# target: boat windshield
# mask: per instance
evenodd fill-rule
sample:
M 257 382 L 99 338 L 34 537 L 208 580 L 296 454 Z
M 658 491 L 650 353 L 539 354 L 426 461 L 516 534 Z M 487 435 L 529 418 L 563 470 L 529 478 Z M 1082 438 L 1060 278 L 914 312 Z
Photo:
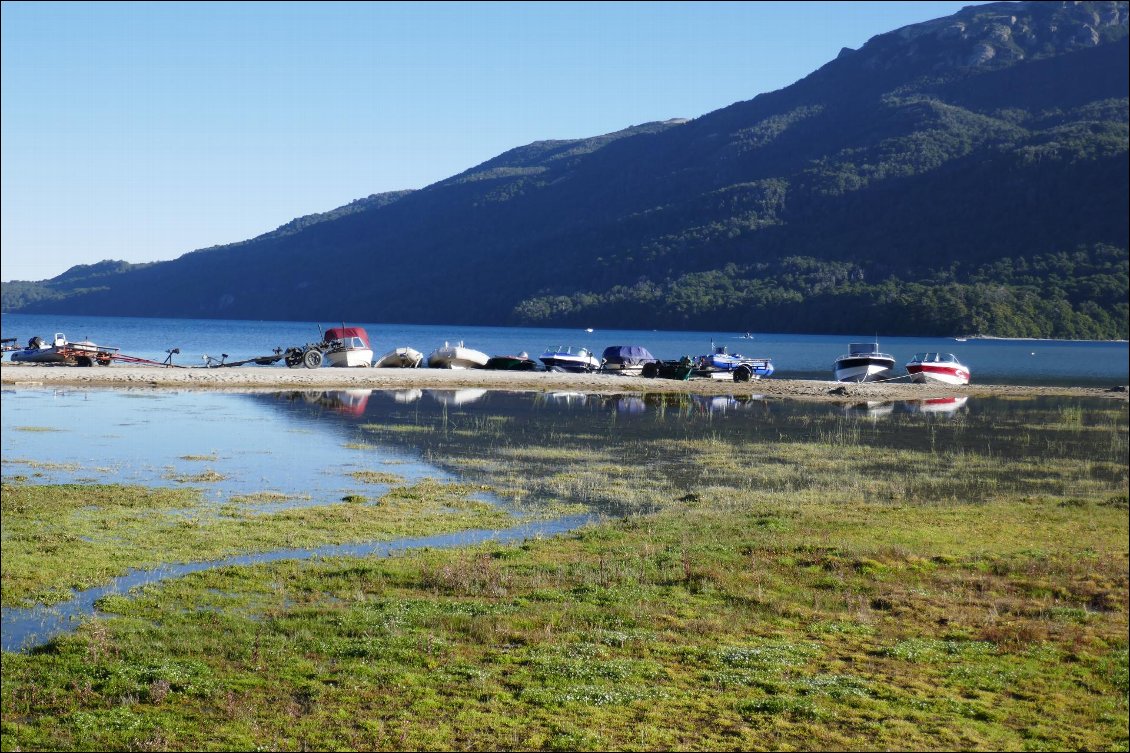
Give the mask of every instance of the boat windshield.
M 953 354 L 945 353 L 924 352 L 915 354 L 913 361 L 927 363 L 958 363 L 956 358 Z

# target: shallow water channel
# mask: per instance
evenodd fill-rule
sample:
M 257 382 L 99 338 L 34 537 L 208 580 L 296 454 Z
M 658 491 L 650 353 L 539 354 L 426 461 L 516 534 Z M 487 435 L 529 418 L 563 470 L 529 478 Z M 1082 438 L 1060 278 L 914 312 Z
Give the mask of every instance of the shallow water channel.
M 607 458 L 645 473 L 664 474 L 674 487 L 690 491 L 703 480 L 703 469 L 656 462 L 652 440 L 750 442 L 801 441 L 861 444 L 879 450 L 944 448 L 1003 456 L 1108 456 L 1125 452 L 1126 403 L 1075 398 L 991 399 L 844 404 L 753 398 L 678 396 L 605 396 L 576 393 L 520 393 L 479 390 L 431 390 L 245 393 L 139 390 L 20 389 L 0 392 L 3 480 L 29 484 L 118 483 L 203 489 L 206 499 L 219 505 L 238 495 L 266 497 L 260 511 L 336 503 L 352 493 L 380 494 L 383 487 L 359 483 L 352 474 L 367 471 L 393 473 L 407 484 L 427 479 L 493 484 L 504 453 L 541 452 L 571 445 L 597 448 Z M 549 501 L 581 504 L 588 513 L 548 519 L 536 516 L 508 529 L 467 531 L 448 535 L 257 553 L 204 562 L 171 562 L 154 569 L 135 571 L 53 607 L 2 610 L 3 651 L 18 650 L 43 643 L 95 612 L 95 602 L 105 595 L 212 567 L 315 557 L 380 555 L 417 546 L 459 546 L 489 540 L 509 541 L 564 532 L 598 517 L 648 511 L 646 504 L 621 505 L 606 495 L 566 489 L 553 494 L 536 491 L 510 510 L 521 518 Z M 1114 422 L 1113 431 L 1080 431 L 1092 407 L 1099 421 Z M 483 493 L 480 498 L 508 508 L 512 500 Z

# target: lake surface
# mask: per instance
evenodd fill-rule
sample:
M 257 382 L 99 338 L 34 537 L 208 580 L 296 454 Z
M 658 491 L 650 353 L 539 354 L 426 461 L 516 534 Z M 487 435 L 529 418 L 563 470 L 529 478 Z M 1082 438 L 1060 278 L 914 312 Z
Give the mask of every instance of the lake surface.
M 426 478 L 492 484 L 499 469 L 490 463 L 507 454 L 577 446 L 598 449 L 608 460 L 645 474 L 662 474 L 682 494 L 712 482 L 695 463 L 657 462 L 655 440 L 721 441 L 739 443 L 816 442 L 874 447 L 874 462 L 901 448 L 1022 458 L 1028 461 L 1064 457 L 1087 458 L 1125 466 L 1127 403 L 1096 398 L 959 399 L 843 404 L 729 396 L 605 396 L 571 392 L 519 393 L 480 390 L 317 391 L 262 393 L 41 388 L 0 390 L 1 477 L 26 483 L 126 483 L 203 489 L 205 500 L 221 506 L 233 496 L 269 492 L 281 499 L 263 506 L 266 513 L 285 506 L 331 504 L 350 494 L 381 494 L 381 487 L 356 481 L 351 474 L 361 470 L 393 473 L 410 483 Z M 464 532 L 437 537 L 304 549 L 283 549 L 207 562 L 170 562 L 154 570 L 133 571 L 107 585 L 75 594 L 69 602 L 48 608 L 3 609 L 3 650 L 38 645 L 94 612 L 96 599 L 140 585 L 213 567 L 313 557 L 378 555 L 414 546 L 459 546 L 487 540 L 513 540 L 562 532 L 599 517 L 648 511 L 645 506 L 619 507 L 617 499 L 581 487 L 543 495 L 534 482 L 519 515 L 550 501 L 583 504 L 589 512 L 568 518 L 524 522 L 514 529 Z
M 445 342 L 464 341 L 467 346 L 493 355 L 526 352 L 535 358 L 549 346 L 562 344 L 587 347 L 598 354 L 611 345 L 642 345 L 663 360 L 709 353 L 712 341 L 749 356 L 773 358 L 777 377 L 831 380 L 833 360 L 846 351 L 849 342 L 874 342 L 876 332 L 847 336 L 773 334 L 738 331 L 701 332 L 555 329 L 392 324 L 345 322 L 351 326 L 364 326 L 369 333 L 376 357 L 396 347 L 411 346 L 426 355 Z M 270 354 L 274 348 L 301 345 L 321 339 L 319 327 L 339 326 L 340 322 L 292 322 L 168 319 L 2 314 L 3 337 L 16 337 L 22 345 L 35 335 L 46 339 L 61 331 L 72 341 L 89 340 L 101 345 L 119 348 L 125 354 L 162 362 L 168 349 L 180 348 L 173 363 L 191 366 L 202 365 L 204 354 L 218 358 L 226 352 L 229 362 Z M 919 351 L 953 352 L 972 369 L 974 384 L 996 384 L 1110 386 L 1130 383 L 1130 348 L 1126 342 L 1023 340 L 971 340 L 959 343 L 951 338 L 886 337 L 878 333 L 879 345 L 902 365 Z

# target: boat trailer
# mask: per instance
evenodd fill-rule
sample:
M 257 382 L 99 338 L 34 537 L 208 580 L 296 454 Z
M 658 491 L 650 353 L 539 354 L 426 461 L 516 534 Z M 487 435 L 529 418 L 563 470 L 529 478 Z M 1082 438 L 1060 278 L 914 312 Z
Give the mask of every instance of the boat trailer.
M 288 368 L 304 367 L 310 369 L 320 368 L 325 360 L 325 354 L 344 348 L 344 344 L 338 340 L 308 343 L 302 346 L 293 346 L 285 349 L 276 347 L 272 354 L 231 362 L 227 361 L 228 354 L 222 353 L 219 359 L 206 354 L 202 356 L 205 368 L 222 368 L 249 365 L 272 365 L 282 360 Z

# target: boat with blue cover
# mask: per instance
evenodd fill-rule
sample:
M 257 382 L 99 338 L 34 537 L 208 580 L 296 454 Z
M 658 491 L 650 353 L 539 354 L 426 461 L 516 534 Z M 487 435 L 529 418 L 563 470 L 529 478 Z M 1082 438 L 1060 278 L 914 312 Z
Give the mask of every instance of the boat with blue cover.
M 658 362 L 657 358 L 645 347 L 632 345 L 617 345 L 608 347 L 603 351 L 600 370 L 606 373 L 612 373 L 624 375 L 640 375 L 646 364 Z

